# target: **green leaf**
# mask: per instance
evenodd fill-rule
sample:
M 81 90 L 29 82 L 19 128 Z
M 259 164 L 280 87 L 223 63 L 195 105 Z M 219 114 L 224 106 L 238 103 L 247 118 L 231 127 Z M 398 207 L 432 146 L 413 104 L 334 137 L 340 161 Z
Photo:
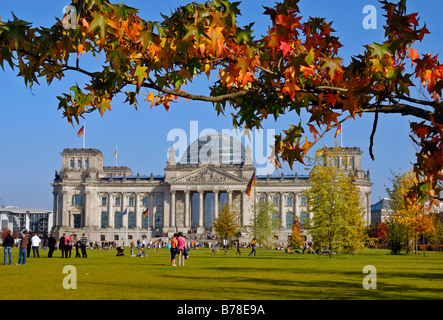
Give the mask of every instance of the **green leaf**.
M 92 13 L 92 15 L 93 19 L 94 18 L 90 25 L 89 30 L 89 31 L 93 32 L 97 29 L 99 28 L 100 30 L 100 36 L 102 40 L 104 40 L 106 36 L 107 22 L 107 18 L 106 20 L 105 15 L 99 12 L 96 12 Z
M 137 88 L 139 89 L 141 86 L 144 80 L 146 71 L 149 68 L 147 67 L 137 66 L 135 71 L 134 73 L 134 77 L 137 78 Z

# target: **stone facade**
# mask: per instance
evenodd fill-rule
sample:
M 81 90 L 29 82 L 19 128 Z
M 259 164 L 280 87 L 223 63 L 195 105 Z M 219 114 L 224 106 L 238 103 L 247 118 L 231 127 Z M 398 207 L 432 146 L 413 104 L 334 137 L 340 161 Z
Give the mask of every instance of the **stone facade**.
M 98 149 L 65 149 L 62 153 L 62 168 L 56 175 L 53 183 L 54 207 L 54 231 L 59 235 L 63 233 L 79 235 L 85 233 L 91 241 L 115 241 L 128 243 L 134 240 L 169 235 L 178 231 L 186 233 L 191 232 L 199 234 L 211 231 L 212 224 L 222 206 L 226 201 L 233 204 L 241 214 L 242 235 L 248 239 L 247 228 L 253 215 L 254 196 L 257 201 L 274 201 L 276 212 L 281 220 L 283 228 L 279 236 L 279 241 L 285 242 L 291 231 L 290 226 L 295 216 L 302 220 L 307 218 L 307 207 L 302 192 L 310 186 L 308 176 L 257 176 L 254 189 L 249 198 L 246 192 L 247 186 L 255 170 L 251 157 L 251 150 L 229 136 L 213 135 L 201 138 L 190 145 L 180 161 L 175 159 L 175 150 L 171 147 L 163 176 L 148 176 L 134 175 L 128 167 L 103 167 L 104 156 Z M 342 158 L 352 159 L 345 166 L 356 175 L 356 184 L 360 187 L 362 205 L 365 209 L 364 216 L 367 223 L 371 222 L 370 213 L 370 177 L 361 168 L 361 152 L 359 148 L 346 148 L 336 154 L 338 163 L 342 164 Z M 149 214 L 144 216 L 145 209 L 149 209 Z

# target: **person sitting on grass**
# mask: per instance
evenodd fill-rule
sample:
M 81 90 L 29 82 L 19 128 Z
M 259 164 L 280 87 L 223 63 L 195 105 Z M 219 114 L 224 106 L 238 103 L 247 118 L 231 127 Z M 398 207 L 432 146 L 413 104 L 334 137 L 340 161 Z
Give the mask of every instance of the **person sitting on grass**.
M 134 256 L 137 257 L 148 257 L 148 255 L 145 251 L 145 247 L 146 246 L 142 245 L 139 253 Z

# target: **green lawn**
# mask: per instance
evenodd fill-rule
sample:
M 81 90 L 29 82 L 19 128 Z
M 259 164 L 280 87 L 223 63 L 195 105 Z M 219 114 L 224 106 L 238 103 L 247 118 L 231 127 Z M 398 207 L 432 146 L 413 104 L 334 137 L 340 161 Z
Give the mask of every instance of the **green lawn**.
M 383 250 L 368 250 L 356 256 L 334 256 L 331 260 L 328 256 L 293 254 L 286 254 L 281 251 L 258 249 L 256 257 L 248 257 L 249 249 L 242 249 L 242 256 L 235 256 L 235 250 L 230 250 L 227 255 L 221 252 L 215 254 L 206 249 L 193 250 L 184 267 L 171 267 L 169 251 L 161 248 L 158 254 L 148 249 L 149 257 L 130 257 L 128 247 L 124 257 L 115 257 L 117 251 L 88 250 L 88 259 L 74 258 L 75 250 L 71 259 L 61 259 L 59 250 L 55 252 L 52 259 L 47 259 L 47 251 L 40 250 L 41 259 L 29 257 L 25 266 L 16 265 L 18 258 L 18 248 L 13 249 L 13 266 L 3 266 L 3 247 L 0 251 L 0 292 L 8 292 L 0 298 L 22 297 L 20 299 L 93 299 L 101 300 L 120 299 L 174 299 L 187 300 L 206 299 L 229 300 L 343 299 L 443 299 L 443 253 L 427 252 L 426 256 L 413 254 L 394 256 Z M 377 290 L 364 290 L 362 283 L 366 274 L 362 272 L 365 265 L 373 265 L 377 272 Z M 65 265 L 75 266 L 77 273 L 77 290 L 67 290 L 63 288 L 63 280 L 67 275 L 62 272 Z

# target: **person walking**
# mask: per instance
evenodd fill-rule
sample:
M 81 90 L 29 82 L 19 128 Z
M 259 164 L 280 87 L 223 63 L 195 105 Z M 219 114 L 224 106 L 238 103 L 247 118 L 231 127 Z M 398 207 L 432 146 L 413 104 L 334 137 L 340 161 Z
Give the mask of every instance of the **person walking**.
M 186 248 L 186 243 L 184 238 L 181 232 L 178 233 L 177 241 L 178 245 L 179 261 L 179 266 L 184 266 L 184 261 L 185 259 L 184 254 L 185 246 Z
M 19 254 L 18 265 L 22 265 L 26 264 L 26 261 L 28 244 L 30 241 L 30 235 L 29 235 L 27 230 L 25 229 L 24 228 L 21 232 L 21 236 L 22 238 L 19 249 Z
M 223 240 L 224 253 L 227 254 L 228 250 L 228 240 L 229 239 L 225 238 Z
M 83 233 L 81 238 L 80 241 L 80 247 L 82 254 L 82 258 L 87 258 L 86 245 L 87 247 L 88 240 L 84 233 Z
M 251 256 L 251 255 L 253 252 L 255 257 L 256 255 L 256 238 L 254 237 L 251 242 L 250 245 L 251 249 L 252 249 L 249 255 L 247 256 Z
M 72 248 L 73 235 L 70 235 L 70 238 L 69 238 L 65 236 L 65 247 L 64 245 L 65 251 L 65 258 L 68 258 L 68 254 L 69 254 L 69 258 L 71 258 Z
M 236 243 L 237 252 L 236 250 L 236 256 L 237 254 L 241 255 L 240 247 L 241 247 L 240 243 L 238 240 Z
M 65 232 L 62 236 L 61 238 L 60 236 L 59 243 L 59 250 L 60 250 L 62 255 L 61 258 L 64 258 L 65 250 L 65 241 L 66 235 Z
M 4 252 L 4 265 L 7 265 L 7 254 L 9 257 L 9 265 L 12 265 L 12 248 L 14 245 L 14 239 L 11 234 L 11 230 L 9 230 L 8 229 L 7 234 L 3 240 Z
M 52 256 L 56 246 L 56 240 L 53 233 L 52 233 L 48 239 L 48 246 L 49 250 L 48 254 L 48 258 L 52 258 Z
M 171 247 L 170 251 L 171 255 L 171 264 L 172 266 L 176 266 L 175 261 L 176 253 L 177 255 L 178 245 L 177 238 L 177 234 L 175 233 L 171 239 Z
M 74 257 L 78 258 L 76 257 L 81 257 L 80 253 L 79 252 L 80 244 L 80 240 L 76 240 L 74 245 L 76 249 L 76 256 Z
M 36 253 L 38 258 L 39 258 L 39 249 L 41 241 L 40 237 L 39 237 L 37 232 L 35 232 L 33 237 L 31 239 L 31 245 L 33 253 L 34 258 L 36 257 Z

